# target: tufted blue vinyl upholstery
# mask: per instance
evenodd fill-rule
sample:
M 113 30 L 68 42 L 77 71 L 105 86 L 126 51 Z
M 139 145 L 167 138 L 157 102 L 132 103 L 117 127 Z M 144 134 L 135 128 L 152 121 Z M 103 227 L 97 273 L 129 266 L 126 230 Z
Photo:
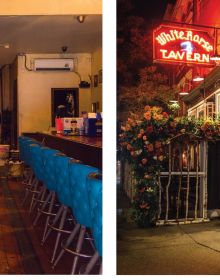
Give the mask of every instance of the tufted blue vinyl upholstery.
M 41 146 L 36 144 L 32 144 L 31 146 L 30 144 L 30 148 L 32 160 L 32 164 L 34 172 L 35 175 L 37 179 L 43 181 L 44 177 L 44 168 L 42 152 Z
M 43 176 L 43 180 L 49 190 L 57 191 L 56 190 L 56 181 L 54 167 L 54 155 L 58 153 L 61 153 L 57 150 L 51 149 L 46 147 L 42 147 L 41 149 L 43 158 L 43 165 L 44 171 Z
M 66 206 L 71 206 L 71 197 L 69 185 L 69 164 L 70 158 L 64 155 L 58 155 L 54 157 L 54 163 L 56 182 L 56 189 L 58 197 L 60 202 Z
M 20 158 L 22 161 L 25 161 L 25 153 L 24 149 L 25 145 L 25 141 L 27 140 L 27 137 L 21 136 L 19 136 L 18 139 L 19 146 Z
M 20 155 L 21 160 L 26 162 L 25 153 L 25 147 L 26 143 L 29 138 L 22 136 L 21 135 L 18 139 L 19 143 Z
M 89 199 L 91 213 L 92 229 L 94 239 L 96 248 L 96 249 L 101 257 L 102 255 L 102 182 L 101 178 L 95 178 L 91 176 L 87 176 L 87 183 Z
M 30 139 L 25 140 L 24 145 L 24 159 L 25 163 L 31 166 L 32 168 L 31 154 L 30 150 L 30 146 L 31 144 L 35 144 L 38 143 L 38 142 L 34 140 L 29 138 Z
M 73 211 L 75 217 L 78 223 L 87 227 L 91 227 L 91 220 L 89 204 L 88 194 L 86 182 L 87 175 L 92 172 L 98 172 L 100 171 L 96 168 L 78 163 L 70 163 L 69 165 L 70 187 L 72 203 L 71 202 L 71 207 Z

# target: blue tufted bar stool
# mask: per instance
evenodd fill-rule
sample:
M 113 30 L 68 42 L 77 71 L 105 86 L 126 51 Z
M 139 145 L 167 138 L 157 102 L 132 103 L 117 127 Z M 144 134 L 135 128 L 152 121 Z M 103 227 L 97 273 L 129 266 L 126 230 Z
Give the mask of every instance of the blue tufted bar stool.
M 19 153 L 20 159 L 21 161 L 25 161 L 25 152 L 24 148 L 26 137 L 24 136 L 19 136 L 18 139 L 19 149 Z
M 28 147 L 30 155 L 29 164 L 31 168 L 33 175 L 32 181 L 28 189 L 28 192 L 26 192 L 26 196 L 24 199 L 25 202 L 26 200 L 28 195 L 30 194 L 32 195 L 30 204 L 29 208 L 29 212 L 31 212 L 31 210 L 33 202 L 33 198 L 38 191 L 39 180 L 38 179 L 37 175 L 37 171 L 35 167 L 36 155 L 34 152 L 36 148 L 40 148 L 41 147 L 37 144 L 32 142 L 29 142 Z
M 29 166 L 31 166 L 31 160 L 30 145 L 33 144 L 39 144 L 39 142 L 34 139 L 30 138 L 26 137 L 28 138 L 23 139 L 22 144 L 22 155 L 25 163 Z
M 92 232 L 96 249 L 96 250 L 93 256 L 86 267 L 84 274 L 89 274 L 92 270 L 93 268 L 102 256 L 102 175 L 97 173 L 90 173 L 87 178 L 87 184 L 89 197 L 89 201 L 91 213 L 92 227 Z M 101 274 L 101 270 L 102 268 L 100 265 L 100 269 L 99 273 Z
M 18 139 L 19 144 L 20 158 L 25 164 L 25 175 L 26 175 L 24 180 L 23 183 L 26 184 L 30 184 L 31 179 L 29 178 L 32 177 L 32 173 L 30 172 L 31 170 L 29 164 L 29 156 L 30 156 L 28 152 L 28 145 L 30 142 L 34 143 L 36 142 L 32 139 L 27 137 L 21 136 L 19 136 Z
M 53 210 L 54 204 L 55 206 L 56 192 L 56 182 L 54 166 L 54 157 L 55 155 L 61 153 L 57 150 L 51 149 L 47 147 L 42 147 L 41 149 L 43 160 L 43 166 L 44 170 L 43 177 L 43 181 L 48 191 L 48 195 L 47 195 L 45 200 L 42 204 L 38 209 L 38 212 L 33 224 L 35 227 L 41 215 L 44 214 L 47 216 L 45 224 L 43 236 L 42 240 L 44 240 L 45 236 L 48 226 L 48 224 L 50 217 L 54 215 Z
M 72 232 L 64 228 L 65 224 L 65 221 L 70 218 L 73 220 L 72 214 L 70 209 L 71 203 L 71 197 L 69 183 L 69 162 L 79 162 L 79 161 L 68 157 L 63 154 L 57 154 L 54 158 L 54 163 L 56 182 L 56 190 L 58 198 L 58 199 L 61 204 L 57 213 L 53 220 L 49 223 L 49 228 L 43 241 L 44 242 L 46 241 L 52 231 L 52 230 L 56 231 L 56 240 L 51 260 L 51 264 L 54 261 L 61 236 L 62 233 L 70 233 Z
M 28 197 L 29 193 L 31 193 L 31 191 L 36 183 L 36 181 L 34 177 L 33 166 L 32 156 L 31 151 L 31 145 L 36 144 L 38 145 L 40 143 L 36 141 L 36 140 L 28 138 L 27 139 L 23 139 L 23 143 L 20 145 L 23 145 L 22 148 L 23 149 L 22 154 L 25 164 L 28 166 L 28 170 L 25 182 L 22 183 L 25 185 L 26 185 L 24 198 L 22 203 L 23 205 Z
M 37 203 L 41 203 L 44 202 L 44 198 L 46 193 L 46 188 L 44 182 L 44 164 L 42 152 L 42 147 L 41 145 L 33 144 L 31 146 L 30 144 L 30 149 L 31 153 L 33 170 L 34 170 L 35 180 L 36 183 L 35 184 L 33 187 L 32 193 L 33 193 L 31 202 L 29 212 L 33 211 L 33 210 L 37 204 Z
M 89 173 L 94 172 L 98 173 L 100 171 L 96 168 L 79 163 L 74 163 L 70 162 L 69 167 L 69 177 L 71 200 L 71 206 L 74 216 L 76 220 L 76 224 L 73 230 L 68 238 L 65 242 L 61 242 L 61 247 L 63 248 L 54 263 L 53 268 L 56 266 L 65 251 L 70 253 L 74 255 L 74 257 L 71 274 L 75 274 L 79 258 L 80 257 L 91 258 L 91 256 L 82 253 L 82 248 L 84 239 L 88 234 L 87 229 L 90 229 L 92 224 L 91 221 L 91 216 L 89 204 L 88 191 L 86 181 L 87 183 L 87 177 Z M 74 251 L 69 248 L 74 238 L 79 234 L 75 246 Z M 94 248 L 93 244 L 90 245 Z

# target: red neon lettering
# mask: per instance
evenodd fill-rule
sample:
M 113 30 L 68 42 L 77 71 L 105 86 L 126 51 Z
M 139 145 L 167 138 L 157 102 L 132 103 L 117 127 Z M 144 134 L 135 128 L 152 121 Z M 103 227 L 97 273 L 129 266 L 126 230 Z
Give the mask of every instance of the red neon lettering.
M 182 32 L 181 30 L 179 33 L 179 39 L 185 40 L 183 39 L 185 39 L 184 34 L 183 30 Z
M 162 49 L 160 49 L 161 55 L 162 53 L 162 58 L 165 59 L 181 60 L 181 61 L 185 60 L 191 62 L 201 62 L 199 63 L 205 62 L 209 63 L 210 62 L 210 58 L 209 54 L 190 53 L 185 52 L 173 51 L 168 52 L 168 50 Z
M 190 41 L 195 42 L 200 45 L 208 52 L 214 51 L 213 50 L 213 46 L 201 36 L 198 34 L 194 34 L 193 31 L 184 31 L 172 30 L 172 29 L 167 32 L 169 33 L 163 32 L 161 32 L 156 38 L 157 42 L 161 45 L 163 46 L 167 44 L 168 42 L 178 40 Z

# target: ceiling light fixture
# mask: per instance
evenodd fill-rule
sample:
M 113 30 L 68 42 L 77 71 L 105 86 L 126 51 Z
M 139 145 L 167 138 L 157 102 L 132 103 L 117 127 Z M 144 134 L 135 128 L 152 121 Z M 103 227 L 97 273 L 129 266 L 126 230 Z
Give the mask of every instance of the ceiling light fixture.
M 83 23 L 85 21 L 85 17 L 87 16 L 84 15 L 80 15 L 76 17 L 76 18 L 79 23 Z
M 220 56 L 216 51 L 215 53 L 211 58 L 210 56 L 210 60 L 215 61 L 220 61 Z
M 176 100 L 169 100 L 170 103 L 178 103 L 178 101 Z
M 181 91 L 179 94 L 179 95 L 184 96 L 188 95 L 190 93 L 186 91 Z
M 194 82 L 199 82 L 204 80 L 204 77 L 200 76 L 201 75 L 196 75 L 193 79 Z

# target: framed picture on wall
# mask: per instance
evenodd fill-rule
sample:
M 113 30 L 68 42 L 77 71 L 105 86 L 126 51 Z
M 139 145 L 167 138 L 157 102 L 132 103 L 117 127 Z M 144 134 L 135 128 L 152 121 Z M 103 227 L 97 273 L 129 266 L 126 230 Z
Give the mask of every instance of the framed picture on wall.
M 53 128 L 55 125 L 55 117 L 57 116 L 64 117 L 78 117 L 79 115 L 79 95 L 78 88 L 52 88 L 51 91 L 51 124 Z
M 98 83 L 102 84 L 102 70 L 101 68 L 98 72 Z
M 94 75 L 94 87 L 97 87 L 98 85 L 98 75 Z

